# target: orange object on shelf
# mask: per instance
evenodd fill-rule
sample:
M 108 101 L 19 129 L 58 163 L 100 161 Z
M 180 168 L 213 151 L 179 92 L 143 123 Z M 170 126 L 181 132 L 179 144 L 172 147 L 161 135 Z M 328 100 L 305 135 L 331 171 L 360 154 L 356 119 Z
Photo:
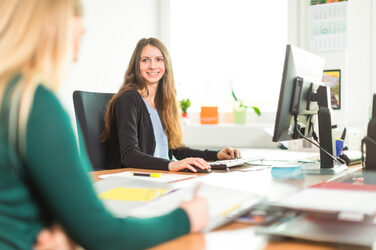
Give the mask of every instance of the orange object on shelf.
M 201 109 L 200 120 L 201 124 L 218 124 L 218 107 L 216 107 L 202 106 Z

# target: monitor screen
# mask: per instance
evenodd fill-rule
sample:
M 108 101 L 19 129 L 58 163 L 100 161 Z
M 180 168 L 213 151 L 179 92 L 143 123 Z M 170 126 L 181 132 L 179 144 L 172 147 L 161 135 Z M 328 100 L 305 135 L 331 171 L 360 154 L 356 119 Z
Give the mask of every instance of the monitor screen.
M 324 59 L 307 51 L 291 45 L 287 45 L 286 50 L 282 79 L 279 99 L 274 131 L 273 140 L 274 142 L 298 139 L 300 137 L 295 130 L 294 114 L 297 115 L 297 127 L 301 133 L 307 137 L 312 136 L 318 107 L 317 102 L 311 101 L 313 92 L 314 94 L 320 85 L 322 79 L 324 64 Z
M 298 139 L 303 138 L 320 148 L 320 161 L 318 166 L 314 166 L 309 172 L 315 174 L 336 174 L 348 168 L 333 156 L 333 145 L 332 135 L 331 112 L 330 91 L 322 81 L 324 62 L 323 58 L 297 47 L 287 44 L 278 106 L 273 137 L 274 142 Z M 314 136 L 315 141 L 308 138 Z M 318 131 L 314 127 L 317 123 Z M 315 136 L 317 131 L 319 136 Z M 332 165 L 335 162 L 337 166 Z

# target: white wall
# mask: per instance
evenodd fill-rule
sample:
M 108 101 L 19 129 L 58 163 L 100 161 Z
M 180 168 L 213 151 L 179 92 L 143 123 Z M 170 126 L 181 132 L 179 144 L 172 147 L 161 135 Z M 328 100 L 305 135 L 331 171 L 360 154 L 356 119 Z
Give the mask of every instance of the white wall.
M 376 19 L 376 0 L 348 0 L 347 16 L 347 46 L 345 50 L 341 51 L 327 52 L 318 54 L 326 59 L 325 69 L 341 69 L 342 76 L 341 83 L 341 110 L 333 110 L 332 117 L 332 123 L 336 124 L 340 127 L 346 127 L 348 132 L 348 143 L 351 149 L 358 150 L 361 138 L 366 134 L 366 129 L 369 118 L 372 93 L 376 92 Z M 310 0 L 288 0 L 288 42 L 308 50 L 309 48 L 309 42 L 308 37 L 309 33 L 309 6 Z M 201 142 L 201 146 L 211 141 L 206 138 L 205 133 L 201 133 L 201 137 L 194 140 L 190 139 L 188 141 L 197 145 Z M 237 136 L 230 144 L 243 146 L 243 138 Z M 188 127 L 184 130 L 189 135 L 194 136 L 192 130 L 197 129 Z M 252 132 L 256 132 L 258 126 L 256 123 Z M 249 146 L 258 146 L 253 143 L 249 143 Z
M 372 14 L 371 9 L 371 0 L 361 0 L 363 1 L 349 0 L 348 25 L 348 40 L 346 54 L 347 83 L 346 88 L 347 92 L 345 96 L 347 98 L 346 123 L 352 126 L 364 126 L 368 123 L 369 117 L 369 113 L 368 111 L 371 99 L 371 43 L 372 43 L 371 39 L 374 28 L 371 24 L 371 18 Z
M 125 71 L 128 65 L 129 60 L 138 40 L 144 37 L 159 37 L 160 31 L 159 12 L 160 14 L 160 1 L 150 0 L 132 0 L 128 1 L 120 0 L 111 0 L 107 1 L 99 0 L 83 0 L 84 10 L 84 17 L 86 32 L 82 40 L 80 54 L 77 62 L 72 65 L 68 78 L 59 90 L 58 95 L 74 122 L 74 116 L 72 94 L 74 90 L 82 90 L 104 92 L 117 92 L 122 82 Z
M 169 0 L 112 0 L 108 1 L 98 0 L 84 0 L 86 32 L 82 42 L 82 47 L 78 62 L 73 65 L 67 80 L 58 93 L 63 104 L 67 109 L 74 121 L 74 116 L 72 100 L 72 93 L 75 89 L 103 92 L 116 92 L 120 86 L 132 52 L 138 40 L 143 37 L 158 37 L 169 46 Z M 341 52 L 319 53 L 326 58 L 326 68 L 340 68 L 342 72 L 342 109 L 333 111 L 333 122 L 354 130 L 359 140 L 365 133 L 370 111 L 371 93 L 376 92 L 375 74 L 376 70 L 376 19 L 372 13 L 376 13 L 376 0 L 349 0 L 348 5 L 347 38 L 347 49 Z M 289 22 L 288 38 L 290 43 L 308 49 L 308 12 L 309 0 L 288 0 Z M 201 142 L 209 144 L 210 140 L 201 133 L 195 144 Z M 232 145 L 242 144 L 241 138 L 237 138 Z
M 372 69 L 372 61 L 375 61 L 375 37 L 376 21 L 372 19 L 373 13 L 376 13 L 375 0 L 349 0 L 347 10 L 347 34 L 346 49 L 343 51 L 320 53 L 316 53 L 326 59 L 325 69 L 341 69 L 342 76 L 341 83 L 341 110 L 333 110 L 332 120 L 334 124 L 348 128 L 353 135 L 354 144 L 355 150 L 359 146 L 360 140 L 366 132 L 366 127 L 369 119 L 371 98 L 371 93 L 376 90 L 372 85 L 372 81 L 375 69 Z M 303 48 L 308 49 L 308 21 L 307 23 L 309 0 L 289 0 L 291 11 L 297 11 L 299 14 L 292 14 L 289 35 L 289 41 L 294 44 Z M 298 20 L 294 16 L 299 16 Z M 299 24 L 294 22 L 299 21 Z

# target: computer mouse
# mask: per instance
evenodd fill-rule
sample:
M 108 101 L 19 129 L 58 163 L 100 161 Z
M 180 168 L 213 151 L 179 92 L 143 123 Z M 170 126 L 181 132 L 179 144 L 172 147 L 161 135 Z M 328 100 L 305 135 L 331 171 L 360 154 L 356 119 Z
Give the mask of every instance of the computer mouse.
M 194 166 L 191 166 L 197 170 L 196 174 L 197 173 L 210 173 L 211 171 L 211 169 L 208 169 L 204 170 L 198 167 Z M 186 168 L 179 171 L 184 172 L 194 173 L 194 172 L 187 168 Z

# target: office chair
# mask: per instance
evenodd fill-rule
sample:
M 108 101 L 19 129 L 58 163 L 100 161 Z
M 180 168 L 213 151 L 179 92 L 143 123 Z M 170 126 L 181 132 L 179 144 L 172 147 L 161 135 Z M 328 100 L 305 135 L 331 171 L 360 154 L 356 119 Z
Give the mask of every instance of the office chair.
M 82 133 L 82 138 L 79 139 L 80 148 L 85 145 L 90 160 L 94 169 L 97 170 L 101 170 L 106 169 L 105 165 L 106 163 L 107 147 L 106 143 L 101 142 L 100 136 L 104 128 L 104 117 L 107 104 L 114 94 L 112 93 L 100 93 L 80 91 L 73 91 L 73 99 L 76 119 L 77 127 Z

